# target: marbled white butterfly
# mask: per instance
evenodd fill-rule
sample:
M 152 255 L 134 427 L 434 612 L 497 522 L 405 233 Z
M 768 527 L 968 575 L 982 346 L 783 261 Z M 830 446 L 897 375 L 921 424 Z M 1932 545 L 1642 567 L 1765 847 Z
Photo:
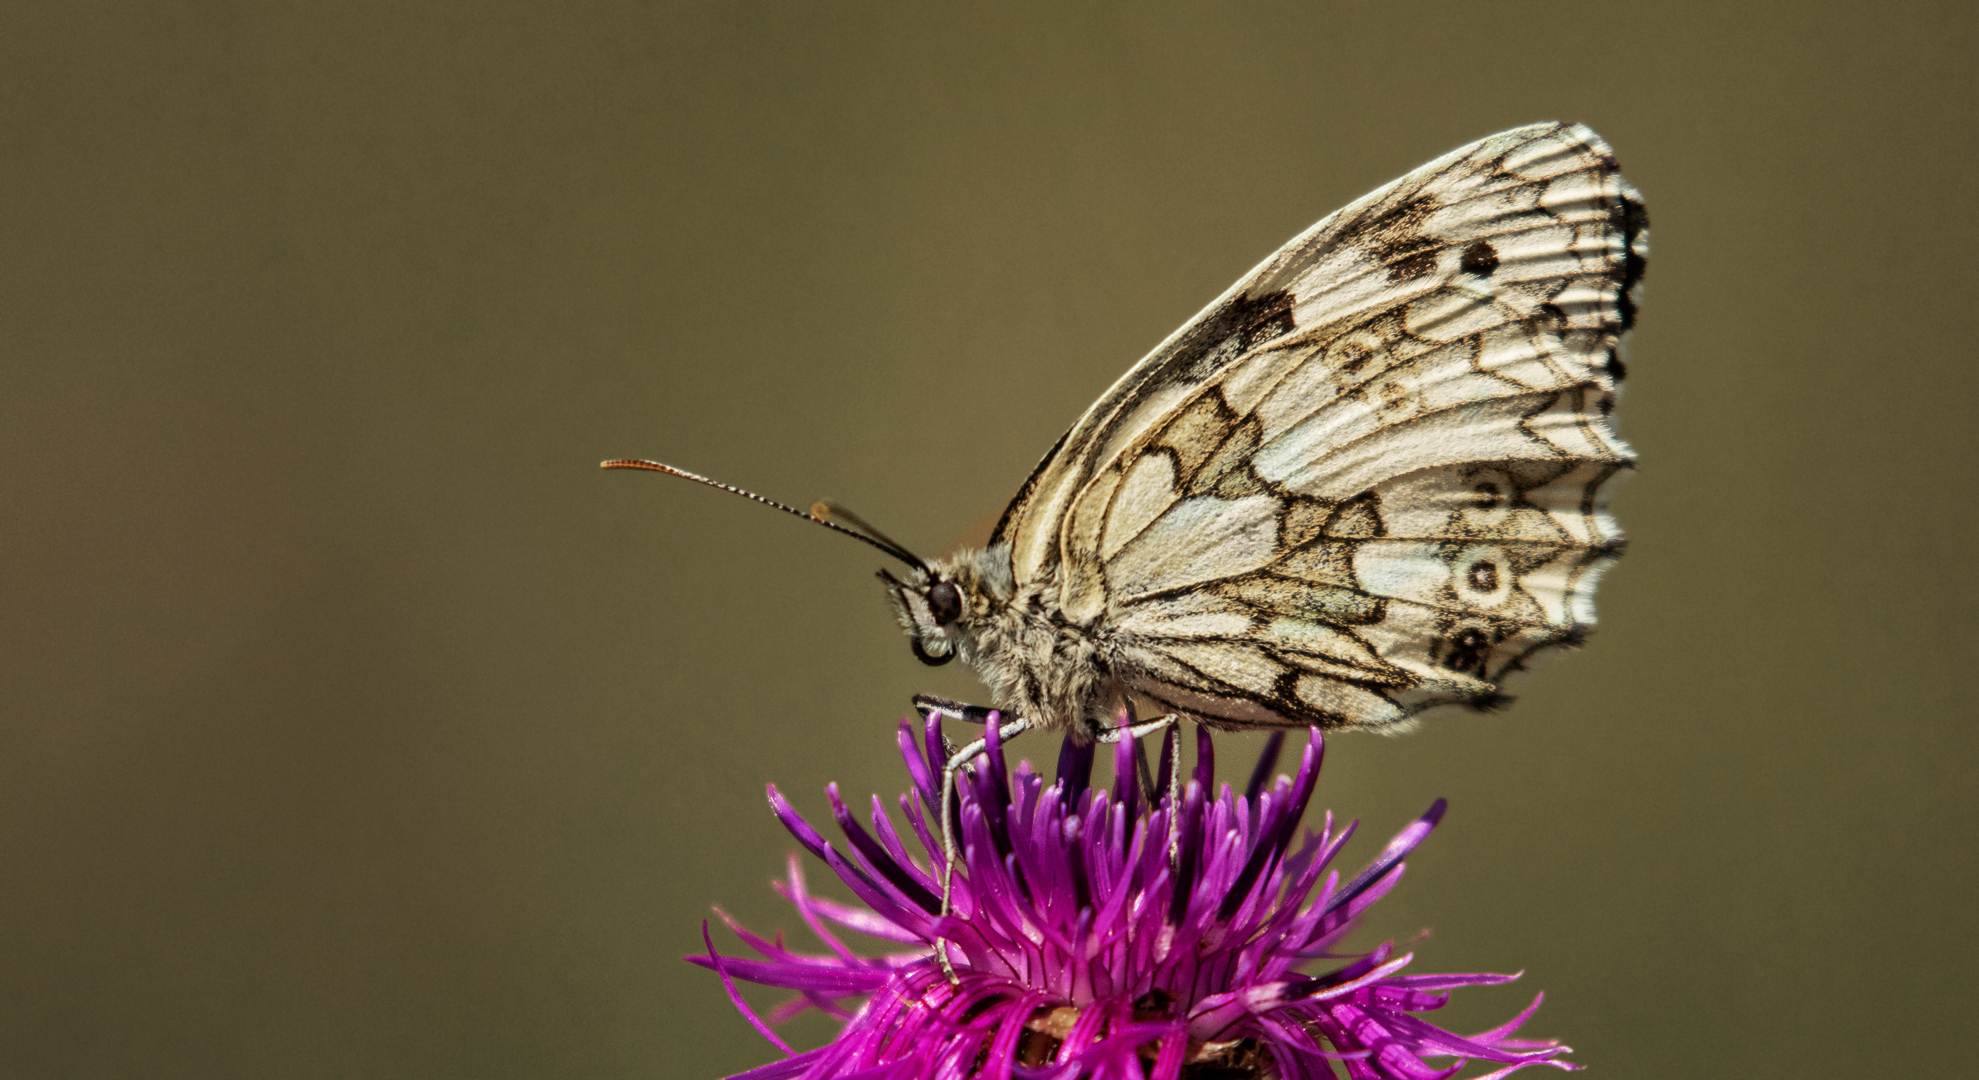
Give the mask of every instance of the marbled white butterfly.
M 1128 371 L 1047 454 L 1002 515 L 987 546 L 927 563 L 853 516 L 820 503 L 810 514 L 717 484 L 856 536 L 908 564 L 905 578 L 880 571 L 917 657 L 936 665 L 959 656 L 982 676 L 1011 733 L 1038 727 L 1109 740 L 1133 699 L 1216 728 L 1396 728 L 1437 705 L 1497 705 L 1502 680 L 1543 650 L 1576 644 L 1594 621 L 1593 588 L 1623 542 L 1606 508 L 1607 486 L 1634 461 L 1610 423 L 1647 252 L 1647 214 L 1604 141 L 1584 126 L 1545 122 L 1503 132 L 1453 152 L 1339 210 L 1285 245 Z M 989 709 L 922 697 L 922 710 L 982 721 Z M 611 461 L 606 467 L 647 468 L 715 483 L 655 462 Z

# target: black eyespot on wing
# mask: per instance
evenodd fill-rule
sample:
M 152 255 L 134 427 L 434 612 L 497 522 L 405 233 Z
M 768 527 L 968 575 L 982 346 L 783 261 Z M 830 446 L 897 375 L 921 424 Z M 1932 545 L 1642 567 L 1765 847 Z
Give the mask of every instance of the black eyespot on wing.
M 1460 266 L 1463 271 L 1482 276 L 1489 276 L 1500 265 L 1500 259 L 1493 245 L 1483 238 L 1474 241 L 1463 250 L 1460 260 Z
M 1442 665 L 1447 669 L 1484 678 L 1486 662 L 1491 643 L 1487 634 L 1474 627 L 1464 627 L 1449 638 L 1446 644 L 1447 651 L 1442 660 Z
M 928 592 L 928 601 L 930 614 L 938 626 L 946 626 L 956 621 L 962 613 L 962 601 L 957 588 L 952 582 L 939 581 Z

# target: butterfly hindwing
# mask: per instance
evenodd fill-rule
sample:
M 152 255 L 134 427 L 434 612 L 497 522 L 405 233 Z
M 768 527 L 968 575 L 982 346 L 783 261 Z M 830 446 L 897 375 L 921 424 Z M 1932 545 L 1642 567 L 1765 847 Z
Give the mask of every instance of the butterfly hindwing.
M 1342 210 L 1292 241 L 1121 379 L 1042 463 L 997 529 L 1020 580 L 1055 579 L 1062 614 L 1107 641 L 1119 673 L 1135 691 L 1177 711 L 1231 726 L 1394 724 L 1437 704 L 1494 701 L 1499 680 L 1539 650 L 1576 641 L 1593 619 L 1592 584 L 1619 549 L 1619 532 L 1605 510 L 1605 486 L 1633 460 L 1608 421 L 1646 249 L 1646 218 L 1604 144 L 1587 128 L 1547 123 L 1503 133 L 1457 151 Z

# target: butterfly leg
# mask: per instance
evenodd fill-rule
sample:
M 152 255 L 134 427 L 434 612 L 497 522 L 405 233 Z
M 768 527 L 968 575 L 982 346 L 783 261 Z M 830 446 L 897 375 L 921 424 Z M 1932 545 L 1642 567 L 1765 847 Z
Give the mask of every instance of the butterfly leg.
M 1180 778 L 1179 737 L 1172 757 L 1167 751 L 1166 740 L 1170 733 L 1179 734 L 1180 717 L 1173 713 L 1153 720 L 1104 730 L 1095 736 L 1098 742 L 1113 744 L 1127 738 L 1137 739 L 1160 730 L 1164 733 L 1164 772 L 1166 779 L 1166 797 L 1169 808 L 1169 863 L 1172 870 L 1180 864 Z M 1144 785 L 1152 792 L 1155 785 L 1144 778 Z M 1145 772 L 1145 758 L 1140 762 Z
M 959 807 L 954 809 L 956 779 L 960 771 L 986 751 L 989 741 L 985 738 L 973 741 L 951 754 L 943 769 L 939 811 L 944 861 L 940 915 L 944 918 L 951 914 L 953 877 L 958 854 L 958 843 L 955 834 L 958 825 Z M 950 984 L 960 984 L 948 954 L 946 938 L 937 937 L 935 944 L 935 956 Z M 1031 721 L 1020 718 L 1003 724 L 996 729 L 999 742 L 1006 741 L 1037 726 Z M 956 715 L 937 706 L 942 715 Z M 923 697 L 916 697 L 916 706 L 920 709 Z M 985 719 L 994 713 L 984 709 Z M 943 701 L 943 706 L 953 705 Z
M 967 704 L 931 695 L 921 694 L 913 698 L 914 706 L 924 719 L 937 715 L 976 724 L 986 724 L 993 710 L 988 707 Z

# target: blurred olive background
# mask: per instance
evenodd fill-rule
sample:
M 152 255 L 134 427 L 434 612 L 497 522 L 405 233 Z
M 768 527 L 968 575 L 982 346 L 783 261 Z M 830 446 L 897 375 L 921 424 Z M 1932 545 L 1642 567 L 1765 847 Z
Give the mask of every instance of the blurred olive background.
M 1974 988 L 1974 501 L 1975 27 L 1970 5 L 1672 4 L 887 5 L 10 3 L 0 11 L 0 1076 L 15 1077 L 713 1077 L 773 1060 L 708 973 L 683 965 L 715 903 L 762 930 L 802 927 L 766 886 L 794 846 L 763 806 L 769 779 L 820 815 L 829 780 L 856 798 L 902 789 L 891 730 L 913 691 L 974 692 L 968 674 L 914 663 L 871 576 L 877 554 L 739 500 L 655 476 L 597 471 L 602 457 L 655 456 L 793 501 L 837 497 L 919 549 L 938 551 L 1005 499 L 1075 415 L 1134 360 L 1285 239 L 1344 202 L 1463 142 L 1537 118 L 1584 120 L 1613 143 L 1654 217 L 1652 266 L 1620 424 L 1644 463 L 1616 501 L 1634 546 L 1602 591 L 1602 628 L 1587 649 L 1524 681 L 1509 713 L 1447 716 L 1412 737 L 1336 739 L 1317 802 L 1367 822 L 1357 859 L 1440 794 L 1453 811 L 1367 932 L 1419 942 L 1419 970 L 1526 970 L 1523 983 L 1452 1007 L 1456 1026 L 1475 1031 L 1547 991 L 1532 1033 L 1565 1037 L 1603 1077 L 1962 1074 Z

